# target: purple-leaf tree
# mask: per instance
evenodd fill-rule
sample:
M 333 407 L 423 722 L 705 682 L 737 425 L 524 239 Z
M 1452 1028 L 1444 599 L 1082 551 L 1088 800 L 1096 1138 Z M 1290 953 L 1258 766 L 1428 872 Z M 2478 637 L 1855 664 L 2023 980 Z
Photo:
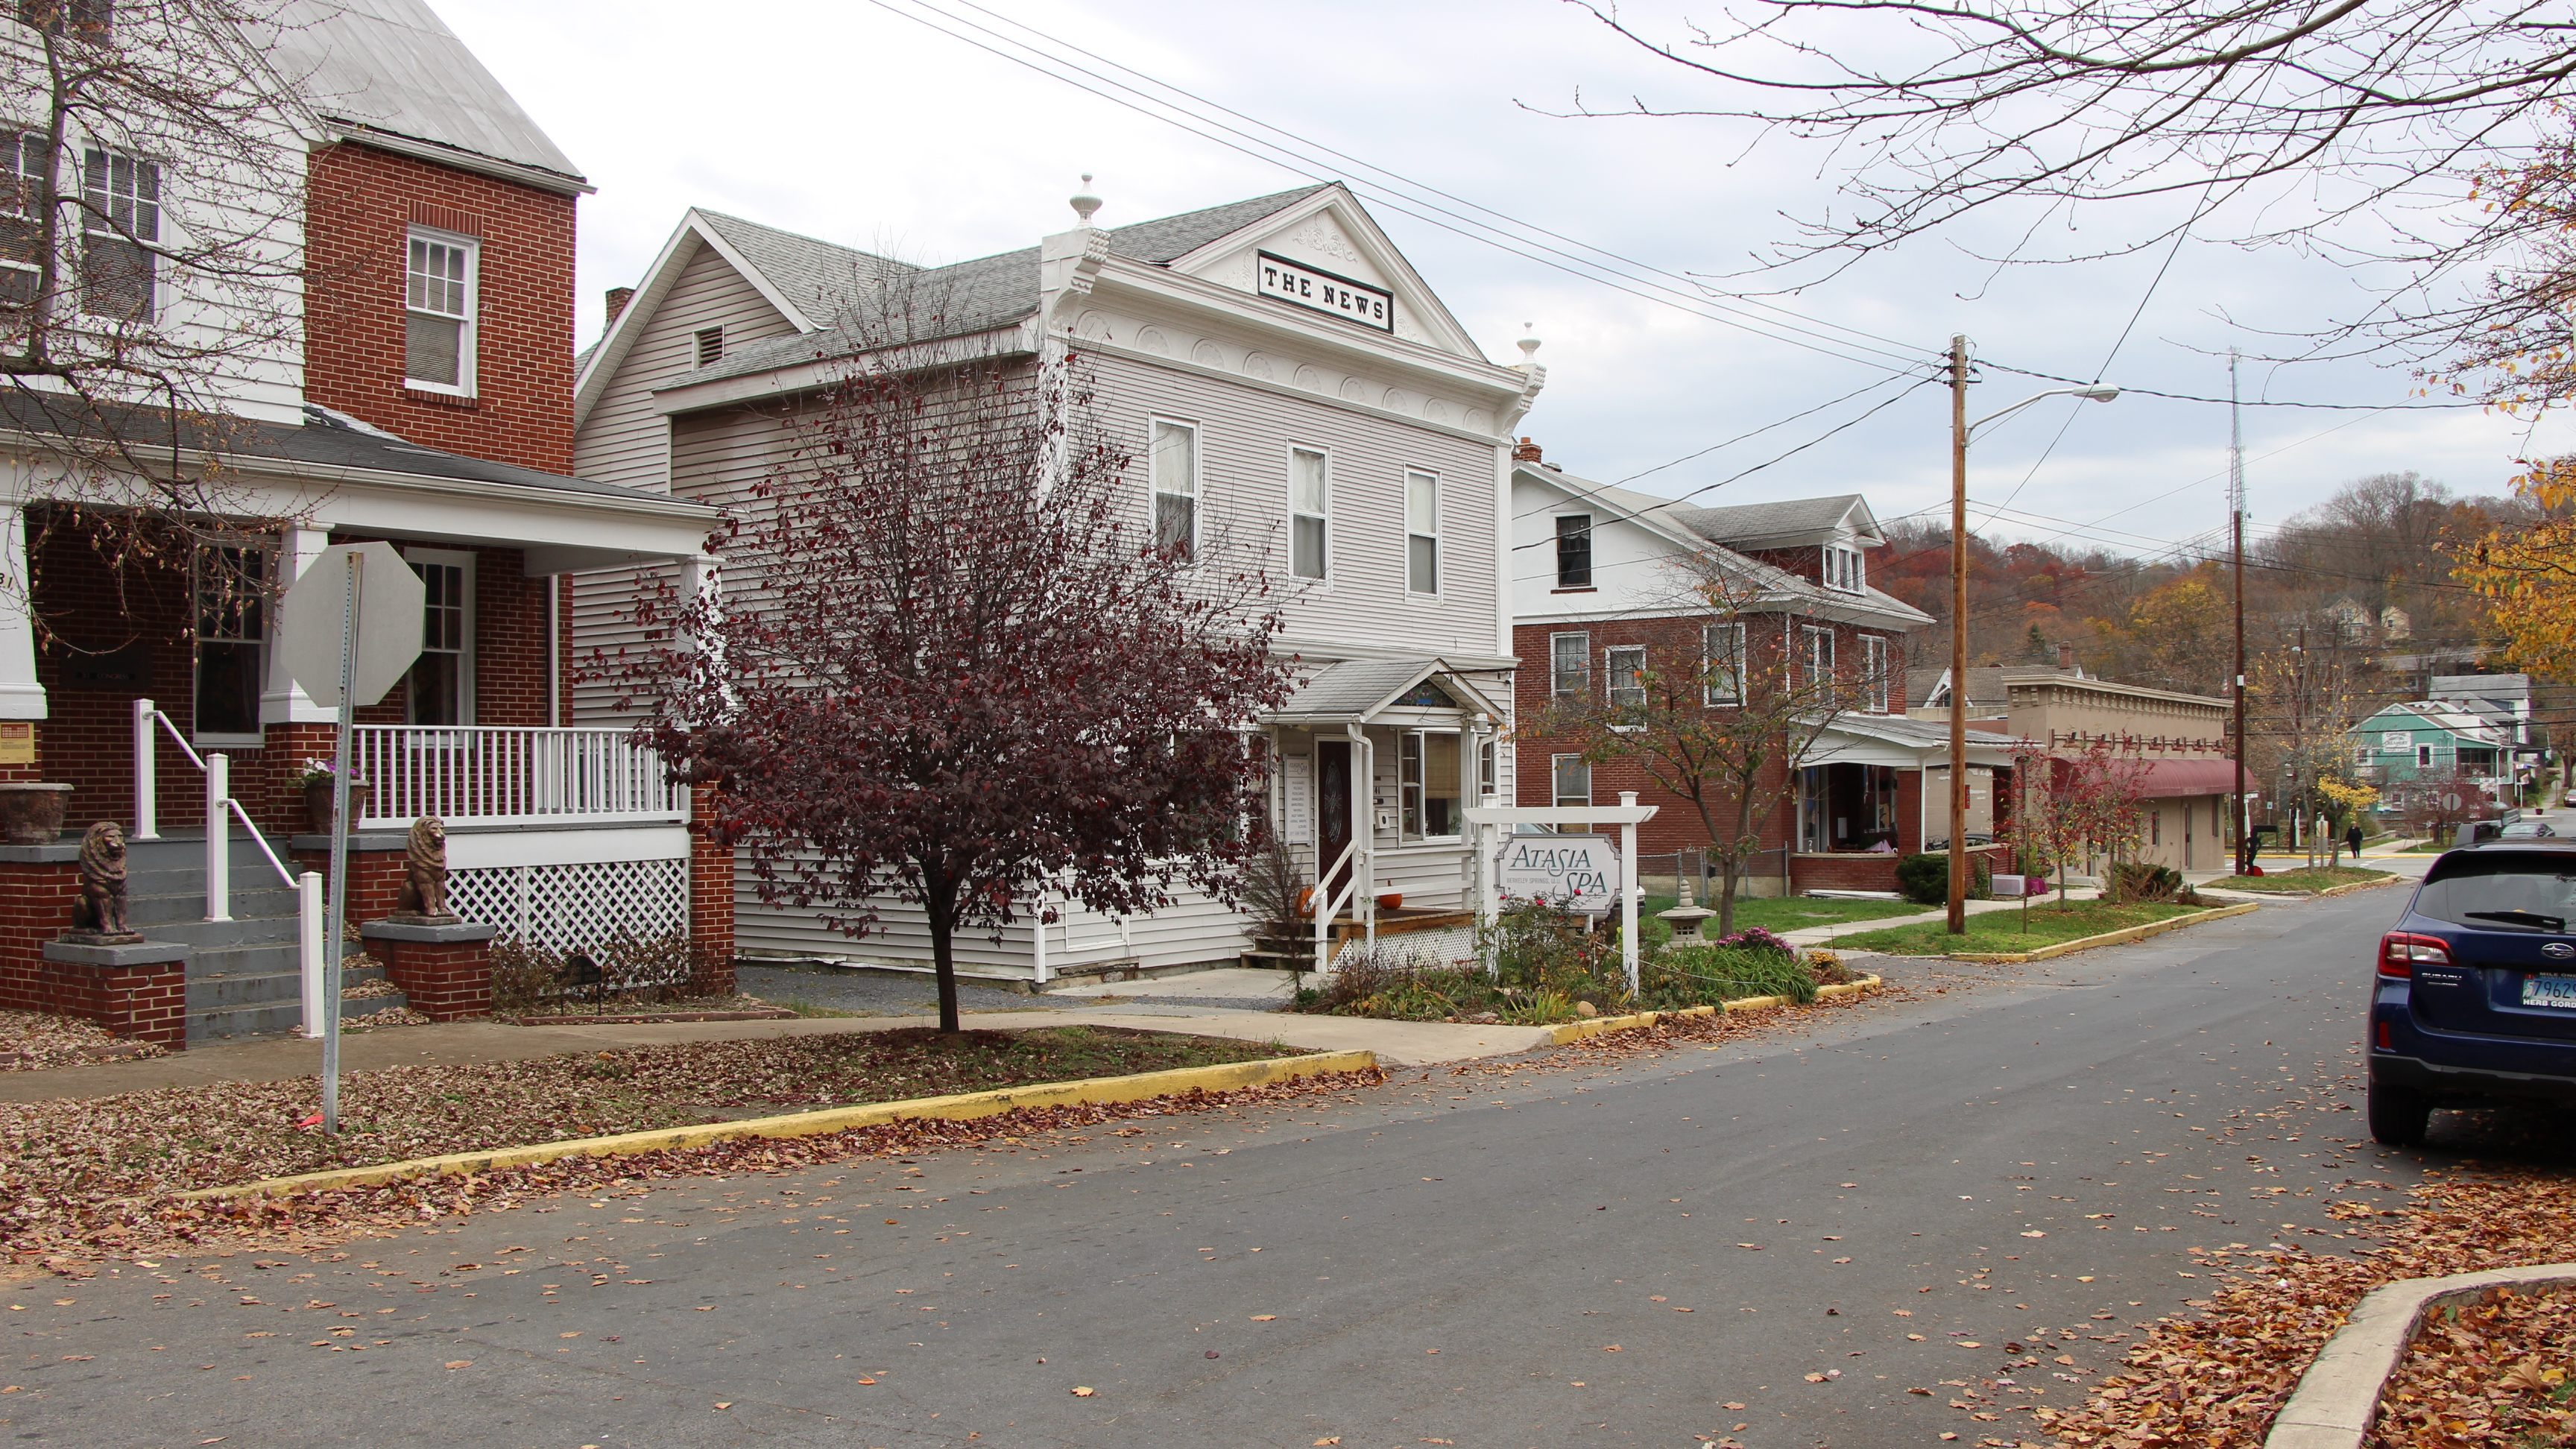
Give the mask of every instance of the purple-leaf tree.
M 809 910 L 854 939 L 879 927 L 886 902 L 916 904 L 926 915 L 944 1033 L 960 1030 L 953 944 L 959 933 L 1057 917 L 1051 898 L 1122 916 L 1155 911 L 1190 886 L 1232 903 L 1236 868 L 1256 843 L 1266 775 L 1246 732 L 1290 690 L 1289 663 L 1271 649 L 1282 622 L 1263 576 L 1192 556 L 1192 530 L 1157 529 L 1124 451 L 1095 425 L 1081 363 L 933 362 L 913 348 L 873 350 L 789 424 L 799 435 L 790 459 L 755 486 L 714 540 L 724 588 L 690 597 L 667 580 L 645 584 L 636 613 L 649 644 L 597 663 L 647 715 L 638 732 L 693 780 L 716 783 L 713 832 L 747 854 L 764 902 Z

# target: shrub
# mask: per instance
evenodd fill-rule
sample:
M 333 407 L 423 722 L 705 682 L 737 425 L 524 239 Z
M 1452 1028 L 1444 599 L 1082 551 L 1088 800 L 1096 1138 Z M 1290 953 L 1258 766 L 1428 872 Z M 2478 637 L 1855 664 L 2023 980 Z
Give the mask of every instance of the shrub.
M 2174 901 L 2188 892 L 2181 874 L 2172 868 L 2148 862 L 2121 862 L 2114 866 L 2111 875 L 2111 897 L 2115 904 Z
M 1833 985 L 1848 984 L 1857 978 L 1836 953 L 1822 949 L 1809 952 L 1806 961 L 1809 971 L 1819 985 Z
M 1674 947 L 1641 968 L 1641 1003 L 1659 1010 L 1763 996 L 1778 996 L 1802 1003 L 1814 1000 L 1818 981 L 1794 950 L 1775 936 L 1758 928 L 1705 944 Z
M 1911 903 L 1929 906 L 1946 904 L 1948 897 L 1948 857 L 1946 853 L 1915 853 L 1898 860 L 1895 873 L 1900 894 Z M 1992 899 L 1992 868 L 1985 855 L 1972 856 L 1968 898 Z

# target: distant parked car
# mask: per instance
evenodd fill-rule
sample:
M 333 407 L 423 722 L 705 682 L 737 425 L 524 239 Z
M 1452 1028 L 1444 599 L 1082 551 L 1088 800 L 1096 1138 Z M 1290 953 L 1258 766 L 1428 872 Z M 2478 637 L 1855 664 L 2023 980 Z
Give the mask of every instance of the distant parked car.
M 2498 839 L 2554 838 L 2559 834 L 2547 823 L 2535 820 L 2521 820 L 2502 826 Z
M 2576 839 L 2520 837 L 2451 850 L 2435 860 L 2395 928 L 2379 943 L 2368 1037 L 2368 1123 L 2375 1139 L 2395 1146 L 2421 1142 L 2433 1109 L 2528 1101 L 2576 1104 L 2576 899 Z

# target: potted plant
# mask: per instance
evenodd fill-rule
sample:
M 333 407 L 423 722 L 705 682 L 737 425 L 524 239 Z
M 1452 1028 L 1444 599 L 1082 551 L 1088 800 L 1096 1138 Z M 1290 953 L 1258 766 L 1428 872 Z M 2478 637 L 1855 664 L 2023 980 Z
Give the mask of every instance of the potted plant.
M 309 759 L 304 762 L 299 782 L 303 791 L 309 829 L 315 834 L 329 834 L 333 828 L 337 773 L 331 761 L 323 759 Z M 367 781 L 353 774 L 348 785 L 353 822 L 366 816 L 370 787 Z

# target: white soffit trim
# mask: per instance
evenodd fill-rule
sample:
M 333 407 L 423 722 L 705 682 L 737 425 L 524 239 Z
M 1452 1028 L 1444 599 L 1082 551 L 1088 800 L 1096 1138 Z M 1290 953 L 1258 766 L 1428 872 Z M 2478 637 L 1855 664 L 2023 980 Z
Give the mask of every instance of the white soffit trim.
M 1168 265 L 1173 272 L 1188 275 L 1194 268 L 1240 248 L 1257 236 L 1283 232 L 1321 213 L 1331 212 L 1347 236 L 1363 249 L 1368 261 L 1396 283 L 1395 289 L 1431 333 L 1441 336 L 1455 351 L 1490 366 L 1468 332 L 1378 225 L 1353 193 L 1337 181 L 1297 203 L 1173 259 Z
M 580 178 L 382 130 L 344 118 L 325 117 L 325 124 L 340 140 L 360 144 L 396 154 L 568 196 L 595 194 L 597 187 Z
M 479 869 L 686 858 L 690 853 L 689 832 L 684 825 L 648 827 L 454 832 L 446 839 L 450 869 Z
M 1501 408 L 1525 389 L 1529 378 L 1517 368 L 1494 363 L 1472 354 L 1463 356 L 1418 342 L 1357 327 L 1324 314 L 1267 304 L 1258 296 L 1228 285 L 1112 254 L 1103 265 L 1092 289 L 1094 298 L 1124 292 L 1202 314 L 1219 323 L 1274 333 L 1312 347 L 1356 352 L 1393 367 L 1431 376 L 1453 385 L 1490 391 Z M 1077 338 L 1078 347 L 1095 345 Z

